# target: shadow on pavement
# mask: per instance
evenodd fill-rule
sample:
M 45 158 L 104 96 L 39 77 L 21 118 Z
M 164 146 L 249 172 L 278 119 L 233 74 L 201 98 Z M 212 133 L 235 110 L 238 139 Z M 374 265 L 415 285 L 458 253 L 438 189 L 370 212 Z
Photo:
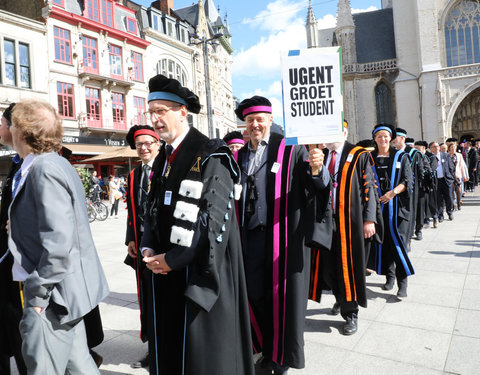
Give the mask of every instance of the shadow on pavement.
M 430 251 L 429 253 L 437 255 L 453 255 L 457 257 L 472 258 L 480 258 L 480 251 L 470 251 L 458 253 L 457 252 L 443 251 Z
M 306 322 L 305 327 L 305 332 L 317 332 L 330 333 L 334 331 L 335 328 L 340 334 L 343 330 L 344 321 L 318 319 L 320 320 L 307 318 L 305 321 Z

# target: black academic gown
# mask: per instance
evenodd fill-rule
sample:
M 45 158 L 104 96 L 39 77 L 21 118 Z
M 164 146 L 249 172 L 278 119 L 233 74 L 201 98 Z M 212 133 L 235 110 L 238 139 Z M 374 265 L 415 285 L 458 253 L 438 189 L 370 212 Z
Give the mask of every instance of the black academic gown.
M 424 169 L 423 156 L 420 151 L 410 146 L 406 146 L 405 151 L 410 157 L 411 161 L 411 168 L 413 175 L 413 188 L 411 197 L 410 201 L 411 205 L 411 218 L 409 224 L 409 234 L 407 240 L 407 251 L 411 251 L 411 238 L 414 234 L 415 228 L 415 224 L 423 208 L 419 203 L 420 195 L 421 191 L 420 186 L 421 186 L 420 182 L 423 174 Z M 423 225 L 423 220 L 421 221 L 422 225 Z
M 130 172 L 127 178 L 127 183 L 128 189 L 126 195 L 127 208 L 128 212 L 125 244 L 128 246 L 128 242 L 134 241 L 138 252 L 141 241 L 143 232 L 141 230 L 141 220 L 139 216 L 139 211 L 140 207 L 138 199 L 140 182 L 143 164 L 142 163 Z M 140 331 L 140 337 L 143 342 L 147 341 L 147 328 L 148 322 L 146 316 L 148 310 L 147 305 L 150 301 L 151 291 L 151 273 L 146 267 L 145 263 L 141 261 L 141 254 L 134 259 L 127 254 L 124 263 L 132 267 L 135 271 L 137 286 L 138 304 L 139 302 L 141 328 Z
M 271 132 L 267 152 L 267 184 L 266 189 L 267 205 L 266 248 L 257 250 L 265 252 L 264 283 L 264 318 L 261 322 L 257 319 L 258 313 L 251 308 L 252 333 L 254 349 L 267 359 L 288 367 L 301 368 L 305 366 L 303 336 L 307 303 L 310 268 L 310 248 L 306 246 L 306 238 L 312 240 L 313 234 L 307 231 L 312 229 L 311 217 L 315 217 L 315 205 L 309 205 L 318 193 L 324 202 L 328 202 L 329 186 L 320 192 L 314 191 L 308 159 L 308 153 L 304 146 L 285 146 L 282 136 Z M 243 176 L 248 167 L 248 146 L 244 146 L 237 155 Z M 239 220 L 243 237 L 248 229 L 244 222 L 244 206 L 245 194 L 242 194 L 239 204 Z M 246 179 L 242 177 L 243 192 L 246 192 Z M 274 168 L 274 163 L 278 163 L 279 168 Z M 247 274 L 247 278 L 253 276 Z
M 0 309 L 0 374 L 10 374 L 10 357 L 14 355 L 21 374 L 27 374 L 26 369 L 21 352 L 21 346 L 22 340 L 18 328 L 23 313 L 20 289 L 20 283 L 12 281 L 12 274 L 13 256 L 9 253 L 0 264 L 0 301 L 2 301 L 2 305 Z M 12 183 L 13 177 L 17 171 L 21 166 L 21 162 L 17 163 L 13 162 L 4 184 L 1 199 L 0 222 L 0 259 L 4 256 L 8 249 L 8 235 L 6 229 L 6 225 L 8 218 L 8 208 L 12 200 Z
M 383 235 L 383 222 L 372 167 L 373 160 L 368 151 L 361 147 L 357 147 L 345 141 L 342 152 L 338 171 L 334 179 L 336 184 L 335 215 L 335 234 L 331 249 L 324 249 L 312 252 L 312 266 L 310 282 L 309 298 L 320 303 L 322 290 L 332 289 L 338 301 L 348 303 L 355 302 L 363 307 L 367 307 L 366 284 L 365 273 L 367 256 L 365 252 L 366 242 L 363 235 L 363 225 L 365 221 L 375 222 L 377 242 L 381 242 Z
M 163 146 L 153 166 L 153 175 L 149 197 L 150 205 L 141 246 L 153 248 L 157 253 L 166 253 L 166 261 L 173 270 L 166 275 L 152 275 L 152 308 L 148 314 L 150 321 L 148 337 L 151 374 L 185 375 L 254 375 L 247 298 L 240 239 L 235 211 L 233 179 L 239 176 L 238 168 L 228 148 L 222 141 L 210 140 L 192 127 L 175 152 L 167 178 L 163 174 L 166 156 Z M 190 211 L 180 209 L 179 202 L 190 203 Z M 187 231 L 182 237 L 180 227 Z M 196 219 L 195 223 L 189 221 L 193 215 Z M 193 238 L 188 237 L 189 232 L 194 232 Z M 194 206 L 199 209 L 196 215 Z
M 382 208 L 384 224 L 384 237 L 383 244 L 376 244 L 376 253 L 375 255 L 376 273 L 384 275 L 388 274 L 389 260 L 394 259 L 398 274 L 409 276 L 414 274 L 414 270 L 411 262 L 408 256 L 406 244 L 408 239 L 410 226 L 411 214 L 411 205 L 410 201 L 413 189 L 412 181 L 413 177 L 411 169 L 411 163 L 409 155 L 402 151 L 398 151 L 390 146 L 390 160 L 387 173 L 389 180 L 388 186 L 383 187 L 378 184 L 378 193 L 380 197 L 401 183 L 405 185 L 406 189 L 386 204 L 381 204 Z M 375 150 L 372 154 L 375 164 L 377 164 L 378 153 Z M 376 176 L 376 180 L 380 181 L 377 174 L 374 166 L 374 172 Z

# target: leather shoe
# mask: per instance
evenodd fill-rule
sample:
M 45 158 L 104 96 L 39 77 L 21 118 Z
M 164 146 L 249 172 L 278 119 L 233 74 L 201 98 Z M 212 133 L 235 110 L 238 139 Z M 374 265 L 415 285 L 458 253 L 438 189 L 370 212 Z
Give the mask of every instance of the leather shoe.
M 438 223 L 442 223 L 444 221 L 444 217 L 442 216 L 441 215 L 438 219 Z
M 401 299 L 407 297 L 407 290 L 406 286 L 400 286 L 398 291 L 397 293 L 397 297 Z
M 416 240 L 422 240 L 423 238 L 422 232 L 421 231 L 417 231 L 419 232 L 416 232 Z
M 393 278 L 387 278 L 387 280 L 385 284 L 382 287 L 383 290 L 392 290 L 394 286 L 394 283 L 395 279 Z
M 437 219 L 434 218 L 433 221 L 433 228 L 437 228 L 438 224 L 437 226 Z
M 454 218 L 452 213 L 451 213 L 447 215 L 449 216 L 448 217 L 450 221 L 453 221 Z
M 343 334 L 349 336 L 347 335 L 352 335 L 357 332 L 358 326 L 357 322 L 357 318 L 356 314 L 354 314 L 350 316 L 347 316 L 345 326 L 344 324 L 343 330 Z
M 337 315 L 339 314 L 341 309 L 340 308 L 340 304 L 337 302 L 335 302 L 331 310 L 331 315 Z
M 131 363 L 131 368 L 147 368 L 149 364 L 149 357 L 148 352 L 145 357 L 139 361 L 135 362 L 132 365 Z
M 93 359 L 98 369 L 100 367 L 103 362 L 103 357 L 96 352 L 91 349 L 89 351 L 91 356 Z

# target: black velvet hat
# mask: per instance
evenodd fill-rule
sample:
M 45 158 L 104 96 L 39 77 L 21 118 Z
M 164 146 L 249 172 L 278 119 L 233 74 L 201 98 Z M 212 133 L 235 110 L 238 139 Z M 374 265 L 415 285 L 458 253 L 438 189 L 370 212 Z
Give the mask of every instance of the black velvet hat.
M 245 143 L 243 139 L 242 133 L 238 131 L 233 131 L 231 132 L 226 134 L 223 138 L 223 139 L 227 144 L 228 145 L 234 143 L 246 144 Z
M 459 140 L 457 138 L 451 137 L 453 138 L 449 138 L 445 141 L 448 142 L 456 142 Z
M 148 125 L 135 125 L 130 128 L 126 136 L 126 140 L 129 145 L 131 149 L 135 149 L 135 138 L 140 135 L 148 135 L 153 137 L 157 139 L 158 142 L 159 138 L 152 127 Z
M 375 148 L 375 142 L 371 139 L 363 139 L 365 140 L 360 140 L 360 141 L 356 143 L 356 145 L 365 148 Z
M 413 144 L 416 146 L 424 146 L 424 141 L 417 141 Z
M 414 142 L 415 142 L 413 138 L 406 138 L 405 141 L 406 144 L 414 144 Z
M 11 117 L 12 111 L 16 103 L 11 103 L 4 111 L 2 116 L 7 120 L 9 125 L 11 125 Z
M 149 80 L 149 91 L 148 102 L 155 100 L 167 100 L 185 105 L 190 112 L 197 114 L 200 112 L 201 106 L 199 102 L 198 96 L 188 89 L 182 86 L 180 82 L 174 79 L 168 78 L 160 74 L 159 74 Z
M 259 96 L 254 96 L 243 100 L 238 106 L 235 111 L 236 115 L 240 120 L 244 121 L 246 116 L 251 113 L 258 113 L 262 112 L 267 113 L 272 113 L 272 104 L 267 98 Z
M 398 128 L 395 129 L 396 133 L 397 136 L 401 136 L 406 137 L 407 135 L 407 131 L 401 128 L 396 127 Z
M 372 138 L 374 138 L 376 133 L 379 131 L 383 130 L 388 131 L 391 135 L 391 137 L 392 141 L 395 137 L 396 139 L 396 131 L 394 127 L 392 125 L 384 123 L 380 123 L 375 126 L 373 131 L 372 132 Z

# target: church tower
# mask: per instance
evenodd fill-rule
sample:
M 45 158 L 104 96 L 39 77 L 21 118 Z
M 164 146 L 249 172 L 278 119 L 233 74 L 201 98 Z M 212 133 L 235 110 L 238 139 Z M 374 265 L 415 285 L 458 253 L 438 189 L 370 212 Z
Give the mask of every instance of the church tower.
M 307 43 L 307 47 L 310 48 L 314 48 L 319 47 L 318 38 L 319 34 L 318 30 L 318 26 L 311 4 L 311 0 L 309 0 L 309 5 L 306 22 Z
M 382 9 L 391 8 L 392 8 L 392 0 L 382 0 Z
M 339 0 L 337 14 L 337 25 L 335 33 L 338 43 L 342 48 L 343 65 L 356 64 L 356 51 L 355 30 L 355 26 L 351 10 L 350 0 Z

